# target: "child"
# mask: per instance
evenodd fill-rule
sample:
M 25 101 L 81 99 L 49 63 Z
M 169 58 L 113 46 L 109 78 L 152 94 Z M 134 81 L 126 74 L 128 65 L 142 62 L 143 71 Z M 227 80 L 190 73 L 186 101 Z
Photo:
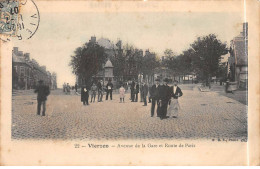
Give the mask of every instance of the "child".
M 120 102 L 121 104 L 123 100 L 124 103 L 125 92 L 125 90 L 122 84 L 119 90 L 120 98 Z

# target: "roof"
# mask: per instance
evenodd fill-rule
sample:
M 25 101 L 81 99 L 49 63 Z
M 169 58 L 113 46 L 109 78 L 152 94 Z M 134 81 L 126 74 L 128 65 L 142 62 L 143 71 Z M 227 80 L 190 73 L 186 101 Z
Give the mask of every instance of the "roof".
M 99 38 L 101 39 L 97 40 L 97 44 L 98 44 L 106 49 L 112 49 L 117 47 L 108 39 L 104 38 Z
M 29 60 L 26 60 L 24 56 L 17 56 L 14 52 L 12 55 L 12 61 L 15 63 L 21 63 L 28 64 L 26 65 L 33 66 L 27 61 Z
M 108 58 L 108 60 L 105 65 L 104 67 L 106 68 L 110 68 L 108 67 L 112 68 L 113 67 L 112 63 Z

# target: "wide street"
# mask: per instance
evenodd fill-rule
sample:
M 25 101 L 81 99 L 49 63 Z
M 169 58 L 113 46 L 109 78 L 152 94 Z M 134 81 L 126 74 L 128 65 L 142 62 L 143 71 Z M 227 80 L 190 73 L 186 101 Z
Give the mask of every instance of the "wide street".
M 42 117 L 36 115 L 37 100 L 35 95 L 32 90 L 28 91 L 13 91 L 12 130 L 12 139 L 63 139 L 70 140 L 74 139 L 87 140 L 93 140 L 142 139 L 201 139 L 214 139 L 221 138 L 242 139 L 247 137 L 247 106 L 237 101 L 213 91 L 207 92 L 199 92 L 197 85 L 180 85 L 184 95 L 179 99 L 181 110 L 177 119 L 169 118 L 161 121 L 159 118 L 150 116 L 150 102 L 146 108 L 141 102 L 135 103 L 130 102 L 129 98 L 130 96 L 129 92 L 126 94 L 125 103 L 119 103 L 119 95 L 114 93 L 112 101 L 108 100 L 100 103 L 92 103 L 88 106 L 83 106 L 80 100 L 80 95 L 76 95 L 73 90 L 71 95 L 64 95 L 61 90 L 52 91 L 48 98 L 46 116 Z

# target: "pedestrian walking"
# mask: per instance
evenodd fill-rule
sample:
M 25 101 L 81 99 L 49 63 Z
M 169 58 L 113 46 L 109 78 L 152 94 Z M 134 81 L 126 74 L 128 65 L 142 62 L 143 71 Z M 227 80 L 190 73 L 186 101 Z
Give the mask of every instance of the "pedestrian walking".
M 148 86 L 145 82 L 145 80 L 142 84 L 142 94 L 144 105 L 142 106 L 147 106 L 147 100 L 148 90 Z
M 43 80 L 40 80 L 38 83 L 38 85 L 35 90 L 34 92 L 37 93 L 37 115 L 40 115 L 41 110 L 41 106 L 43 107 L 42 112 L 42 116 L 45 116 L 46 106 L 47 97 L 50 93 L 49 86 L 45 85 L 44 84 Z
M 176 85 L 179 83 L 175 79 L 174 84 L 170 89 L 170 93 L 171 99 L 170 104 L 168 109 L 167 114 L 169 117 L 177 118 L 180 108 L 179 101 L 178 103 L 178 98 L 182 96 L 183 94 L 180 88 Z
M 135 100 L 135 84 L 134 80 L 133 80 L 130 87 L 131 93 L 131 102 L 134 102 Z
M 93 100 L 94 103 L 95 101 L 97 90 L 97 86 L 94 82 L 91 88 L 91 104 Z
M 98 102 L 102 102 L 103 97 L 103 93 L 104 89 L 103 82 L 101 79 L 97 84 L 98 92 Z
M 166 78 L 164 79 L 164 83 L 159 89 L 159 104 L 160 108 L 159 115 L 161 120 L 166 119 L 167 109 L 169 103 L 170 97 L 170 93 L 168 83 L 169 80 Z
M 64 81 L 63 87 L 63 91 L 65 94 L 66 87 L 66 83 Z
M 112 97 L 113 85 L 111 81 L 111 80 L 110 78 L 106 86 L 107 93 L 106 96 L 106 100 L 108 100 L 108 96 L 110 95 L 110 100 L 112 100 Z
M 141 102 L 145 101 L 142 99 L 144 98 L 143 93 L 143 82 L 142 85 L 140 87 L 140 102 Z
M 87 85 L 83 85 L 81 89 L 81 102 L 83 102 L 83 105 L 89 105 L 88 101 L 89 99 L 89 92 L 86 86 Z
M 70 94 L 71 87 L 70 87 L 69 83 L 67 83 L 66 88 L 66 94 Z
M 151 90 L 152 86 L 149 82 L 148 87 L 148 103 L 151 103 L 152 100 L 151 95 Z
M 75 85 L 75 92 L 77 92 L 78 86 L 76 82 Z
M 125 93 L 125 89 L 122 84 L 120 88 L 119 88 L 120 102 L 120 103 L 124 102 Z
M 160 83 L 160 79 L 156 79 L 155 82 L 155 84 L 151 87 L 151 91 L 150 93 L 152 102 L 151 109 L 151 117 L 153 117 L 154 116 L 155 106 L 157 107 L 157 117 L 160 117 L 159 113 L 160 109 L 158 105 L 159 103 L 159 93 Z
M 139 90 L 139 86 L 138 82 L 135 82 L 136 86 L 135 84 L 135 102 L 138 102 L 138 98 Z

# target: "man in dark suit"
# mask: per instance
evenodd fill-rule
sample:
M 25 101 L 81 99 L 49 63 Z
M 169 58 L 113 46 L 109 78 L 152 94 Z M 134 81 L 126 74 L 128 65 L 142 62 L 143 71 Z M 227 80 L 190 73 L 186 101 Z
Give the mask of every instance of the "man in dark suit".
M 141 102 L 145 101 L 143 100 L 144 96 L 143 95 L 143 82 L 140 87 L 140 102 Z
M 135 84 L 135 102 L 138 102 L 138 98 L 139 90 L 139 86 L 138 82 L 135 82 L 136 86 Z
M 168 83 L 169 80 L 166 78 L 165 80 L 164 78 L 164 83 L 159 89 L 159 97 L 160 113 L 160 118 L 161 120 L 166 119 L 167 109 L 169 103 L 170 97 L 170 93 Z
M 98 102 L 102 102 L 103 97 L 103 93 L 104 87 L 103 86 L 103 82 L 101 79 L 100 82 L 99 80 L 97 84 L 98 90 Z
M 144 104 L 143 106 L 147 106 L 147 100 L 148 90 L 148 86 L 145 82 L 145 80 L 142 85 L 142 93 Z
M 131 102 L 134 102 L 135 98 L 135 84 L 134 79 L 131 84 L 131 88 L 130 86 L 131 92 Z
M 37 83 L 39 83 L 34 92 L 37 93 L 37 115 L 40 115 L 41 110 L 41 106 L 43 106 L 42 116 L 45 116 L 46 107 L 46 103 L 47 97 L 50 93 L 49 86 L 45 85 L 44 84 L 43 80 L 39 80 L 39 82 Z
M 159 111 L 158 107 L 159 99 L 159 91 L 160 83 L 160 79 L 156 79 L 155 81 L 156 85 L 155 83 L 151 88 L 150 92 L 150 96 L 152 100 L 151 111 L 151 117 L 155 116 L 154 115 L 155 105 L 157 105 L 157 113 L 157 117 L 159 117 L 159 113 L 158 111 Z
M 110 100 L 112 100 L 112 97 L 113 85 L 111 81 L 111 80 L 110 78 L 106 86 L 107 92 L 106 96 L 106 100 L 108 100 L 108 96 L 110 93 Z
M 89 97 L 89 91 L 86 86 L 87 85 L 83 85 L 81 88 L 81 102 L 83 102 L 83 105 L 89 105 L 88 101 Z

